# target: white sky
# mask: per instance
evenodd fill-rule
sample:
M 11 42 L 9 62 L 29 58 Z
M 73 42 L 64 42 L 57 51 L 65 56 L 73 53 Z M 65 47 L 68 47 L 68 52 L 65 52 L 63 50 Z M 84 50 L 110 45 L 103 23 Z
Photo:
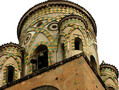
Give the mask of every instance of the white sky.
M 118 41 L 119 37 L 118 32 L 119 34 L 118 26 L 119 22 L 119 0 L 71 0 L 76 3 L 77 3 L 83 7 L 91 13 L 91 14 L 95 20 L 97 25 L 97 38 L 98 48 L 99 62 L 101 63 L 103 59 L 106 62 L 115 65 L 119 70 L 119 63 L 118 59 L 119 45 Z M 18 43 L 17 36 L 17 26 L 20 19 L 26 11 L 35 5 L 41 2 L 46 1 L 44 0 L 2 0 L 0 3 L 0 40 L 0 45 L 11 42 Z

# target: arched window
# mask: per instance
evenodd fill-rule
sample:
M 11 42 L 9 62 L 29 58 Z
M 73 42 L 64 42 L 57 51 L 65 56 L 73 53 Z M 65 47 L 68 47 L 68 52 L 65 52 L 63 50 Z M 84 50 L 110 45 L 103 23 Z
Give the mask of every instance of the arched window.
M 108 87 L 108 90 L 116 90 L 112 87 Z
M 75 50 L 83 50 L 83 44 L 81 39 L 77 37 L 75 39 Z
M 62 52 L 63 60 L 65 59 L 65 50 L 64 43 L 62 43 L 61 48 L 62 48 Z
M 60 90 L 58 89 L 57 88 L 53 86 L 46 85 L 44 86 L 38 87 L 31 90 Z
M 95 59 L 93 55 L 90 56 L 90 61 L 92 66 L 96 71 L 97 69 L 97 65 Z
M 14 81 L 14 72 L 15 70 L 13 66 L 8 66 L 7 69 L 7 83 Z
M 34 71 L 40 69 L 44 67 L 47 67 L 48 65 L 48 50 L 47 46 L 43 45 L 41 45 L 37 47 L 34 53 L 35 59 L 32 59 L 31 61 L 33 68 Z

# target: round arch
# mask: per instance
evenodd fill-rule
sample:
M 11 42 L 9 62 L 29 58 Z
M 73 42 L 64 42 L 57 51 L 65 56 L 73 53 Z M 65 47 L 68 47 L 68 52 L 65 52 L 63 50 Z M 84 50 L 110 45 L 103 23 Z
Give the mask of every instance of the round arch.
M 43 86 L 37 87 L 31 90 L 59 90 L 59 89 L 53 86 L 49 85 L 45 85 Z

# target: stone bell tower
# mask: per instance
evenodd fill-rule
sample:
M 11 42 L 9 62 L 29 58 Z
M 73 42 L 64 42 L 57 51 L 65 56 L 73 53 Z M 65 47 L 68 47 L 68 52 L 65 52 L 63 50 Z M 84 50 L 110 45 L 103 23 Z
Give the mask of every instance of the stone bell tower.
M 25 75 L 26 75 L 33 72 L 34 70 L 39 69 L 43 67 L 49 66 L 55 63 L 63 60 L 72 56 L 80 53 L 83 52 L 86 54 L 95 70 L 99 73 L 99 62 L 97 53 L 97 49 L 96 36 L 97 31 L 95 22 L 91 15 L 85 9 L 78 5 L 68 1 L 60 0 L 59 1 L 55 0 L 48 0 L 47 2 L 39 4 L 27 11 L 21 19 L 18 26 L 18 35 L 19 41 L 21 46 L 25 48 L 25 60 L 24 58 L 25 65 Z
M 93 18 L 89 12 L 82 7 L 72 2 L 65 0 L 48 0 L 48 1 L 38 4 L 27 11 L 23 16 L 18 24 L 17 33 L 19 41 L 19 45 L 11 43 L 4 45 L 0 47 L 0 56 L 1 54 L 0 61 L 1 68 L 0 75 L 1 73 L 0 79 L 1 79 L 0 83 L 5 86 L 0 87 L 0 89 L 12 90 L 16 90 L 19 88 L 22 90 L 60 90 L 100 90 L 113 89 L 111 88 L 117 89 L 117 71 L 114 66 L 103 64 L 99 67 L 99 62 L 97 50 L 97 43 L 96 39 L 97 31 L 96 24 Z M 12 81 L 10 78 L 8 77 L 12 77 Z

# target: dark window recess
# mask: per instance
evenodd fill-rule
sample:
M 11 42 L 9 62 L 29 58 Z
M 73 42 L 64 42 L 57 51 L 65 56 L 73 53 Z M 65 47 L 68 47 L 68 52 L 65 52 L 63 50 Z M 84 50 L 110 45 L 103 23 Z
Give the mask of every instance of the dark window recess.
M 116 90 L 112 87 L 108 87 L 108 90 Z
M 28 36 L 26 39 L 26 42 L 29 38 Z
M 46 67 L 48 67 L 48 51 L 47 46 L 43 45 L 41 45 L 37 47 L 34 53 L 34 55 L 36 59 L 32 59 L 31 61 L 33 70 L 33 72 L 39 69 Z
M 57 25 L 53 25 L 52 28 L 57 28 Z
M 10 66 L 8 66 L 7 69 L 7 83 L 14 81 L 14 71 L 15 71 L 14 67 Z
M 62 52 L 63 60 L 65 59 L 65 50 L 64 43 L 62 43 L 61 48 L 62 48 Z
M 47 67 L 48 65 L 48 51 L 46 50 L 47 51 L 40 52 L 38 55 L 38 69 L 40 69 L 44 67 Z
M 97 70 L 97 65 L 95 59 L 93 55 L 91 55 L 90 58 L 91 64 L 94 69 Z
M 39 22 L 37 25 L 38 28 L 42 23 L 43 22 Z
M 51 86 L 45 85 L 47 86 L 43 86 L 32 89 L 33 90 L 60 90 L 56 88 L 57 87 Z
M 81 39 L 79 38 L 75 38 L 75 50 L 83 50 L 83 44 Z
M 37 70 L 37 60 L 36 59 L 32 59 L 31 61 L 32 65 L 32 70 L 33 72 Z
M 48 25 L 48 29 L 53 31 L 58 30 L 58 26 L 57 22 L 53 22 L 55 23 L 51 23 Z
M 79 42 L 77 41 L 75 41 L 75 50 L 79 50 Z

